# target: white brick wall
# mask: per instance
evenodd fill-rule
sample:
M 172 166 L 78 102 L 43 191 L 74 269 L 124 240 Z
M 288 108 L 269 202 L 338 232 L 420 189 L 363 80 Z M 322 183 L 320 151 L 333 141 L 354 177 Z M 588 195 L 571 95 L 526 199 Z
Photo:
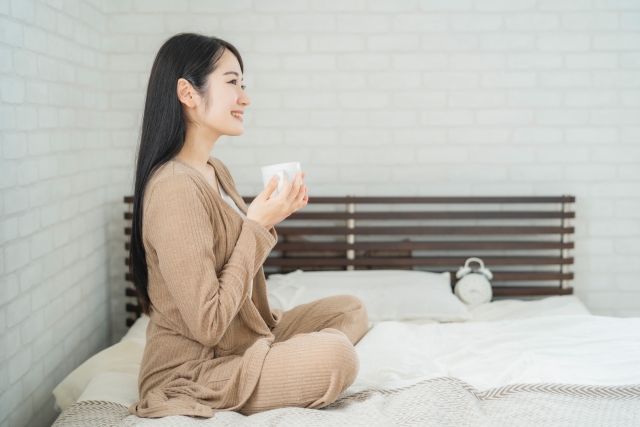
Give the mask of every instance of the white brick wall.
M 212 154 L 228 163 L 241 192 L 255 195 L 260 189 L 259 166 L 293 159 L 303 162 L 311 195 L 577 195 L 575 292 L 596 315 L 640 316 L 640 290 L 635 279 L 640 267 L 640 179 L 640 0 L 184 0 L 0 1 L 0 129 L 2 136 L 0 179 L 1 244 L 0 345 L 0 412 L 4 425 L 46 425 L 52 418 L 50 391 L 66 374 L 97 350 L 125 334 L 122 196 L 131 193 L 134 158 L 146 84 L 155 53 L 166 38 L 180 31 L 197 31 L 227 39 L 239 48 L 245 62 L 245 83 L 253 104 L 247 109 L 244 136 L 220 138 Z
M 629 272 L 620 267 L 626 257 L 637 258 L 640 241 L 640 182 L 640 1 L 553 0 L 279 1 L 209 2 L 193 1 L 185 3 L 120 2 L 109 11 L 107 45 L 110 67 L 110 84 L 110 109 L 139 122 L 141 101 L 153 56 L 163 41 L 177 31 L 194 30 L 228 39 L 239 48 L 245 61 L 245 79 L 253 104 L 247 109 L 245 134 L 239 138 L 221 137 L 212 154 L 226 160 L 245 195 L 260 191 L 259 165 L 295 159 L 305 163 L 312 195 L 345 194 L 468 195 L 573 194 L 577 195 L 575 293 L 596 313 L 623 316 L 640 315 L 640 288 L 630 286 Z M 133 155 L 135 147 L 136 129 L 133 125 L 124 136 Z M 132 97 L 132 91 L 139 95 L 137 104 L 119 102 L 121 96 Z M 123 176 L 131 169 L 131 163 L 121 165 Z M 632 272 L 640 272 L 640 267 L 630 262 Z
M 0 1 L 0 130 L 1 134 L 0 173 L 0 426 L 50 426 L 59 413 L 54 411 L 52 390 L 64 377 L 89 357 L 112 343 L 108 267 L 109 257 L 106 232 L 115 222 L 108 216 L 109 202 L 121 209 L 120 197 L 111 197 L 111 165 L 106 155 L 111 144 L 109 130 L 103 123 L 108 101 L 104 70 L 108 56 L 103 47 L 106 31 L 106 18 L 101 1 Z

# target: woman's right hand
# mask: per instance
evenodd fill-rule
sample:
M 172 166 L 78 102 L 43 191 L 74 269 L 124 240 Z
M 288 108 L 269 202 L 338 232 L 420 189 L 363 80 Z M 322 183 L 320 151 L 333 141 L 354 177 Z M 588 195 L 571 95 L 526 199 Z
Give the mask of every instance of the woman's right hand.
M 277 189 L 278 181 L 278 176 L 276 175 L 271 179 L 266 187 L 253 201 L 248 208 L 246 217 L 256 221 L 268 229 L 283 220 L 294 212 L 307 205 L 308 202 L 307 189 L 306 185 L 302 184 L 302 180 L 307 175 L 303 172 L 297 172 L 293 184 L 284 178 L 283 185 L 277 196 L 271 198 L 272 193 Z

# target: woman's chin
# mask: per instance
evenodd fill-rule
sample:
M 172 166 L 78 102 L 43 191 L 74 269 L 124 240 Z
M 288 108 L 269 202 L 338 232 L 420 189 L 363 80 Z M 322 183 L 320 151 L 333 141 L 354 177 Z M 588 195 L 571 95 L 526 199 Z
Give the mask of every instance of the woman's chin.
M 241 127 L 240 129 L 235 129 L 231 130 L 228 134 L 230 136 L 239 136 L 243 134 L 244 132 L 244 128 Z

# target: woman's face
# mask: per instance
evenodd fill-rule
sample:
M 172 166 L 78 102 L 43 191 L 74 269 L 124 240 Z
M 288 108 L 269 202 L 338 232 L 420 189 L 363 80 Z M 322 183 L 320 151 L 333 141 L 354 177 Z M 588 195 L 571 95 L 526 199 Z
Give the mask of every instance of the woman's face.
M 204 128 L 199 130 L 218 135 L 227 135 L 234 136 L 241 135 L 244 130 L 242 118 L 246 106 L 250 105 L 250 100 L 243 89 L 242 74 L 238 60 L 231 51 L 225 50 L 217 65 L 216 69 L 209 76 L 207 92 L 208 100 L 208 106 L 205 111 L 206 100 L 196 94 L 194 108 L 189 108 L 187 112 L 191 120 Z M 178 89 L 180 93 L 180 83 Z

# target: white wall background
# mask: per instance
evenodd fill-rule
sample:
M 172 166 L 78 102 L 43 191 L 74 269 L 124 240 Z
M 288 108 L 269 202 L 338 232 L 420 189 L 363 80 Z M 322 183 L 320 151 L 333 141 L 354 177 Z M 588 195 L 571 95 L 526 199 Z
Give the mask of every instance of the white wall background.
M 107 191 L 112 183 L 110 158 L 110 134 L 105 114 L 108 107 L 108 95 L 105 84 L 106 53 L 104 43 L 107 21 L 99 1 L 37 1 L 0 1 L 0 128 L 2 135 L 0 174 L 0 334 L 0 426 L 49 426 L 58 414 L 53 409 L 52 389 L 72 370 L 93 354 L 109 345 L 111 328 L 108 265 L 113 239 L 109 236 L 113 222 L 109 217 L 109 206 L 119 202 Z
M 576 195 L 574 290 L 596 315 L 640 316 L 640 130 L 640 0 L 252 0 L 90 0 L 18 1 L 0 0 L 0 127 L 2 134 L 0 178 L 0 275 L 3 284 L 0 293 L 0 426 L 50 425 L 53 419 L 51 390 L 68 373 L 94 353 L 119 339 L 125 332 L 123 196 L 131 193 L 134 160 L 146 84 L 154 55 L 164 40 L 179 31 L 196 31 L 226 39 L 238 47 L 245 61 L 245 84 L 252 101 L 245 114 L 245 135 L 221 138 L 211 154 L 227 162 L 242 193 L 250 196 L 260 190 L 259 166 L 293 159 L 303 162 L 311 195 Z

